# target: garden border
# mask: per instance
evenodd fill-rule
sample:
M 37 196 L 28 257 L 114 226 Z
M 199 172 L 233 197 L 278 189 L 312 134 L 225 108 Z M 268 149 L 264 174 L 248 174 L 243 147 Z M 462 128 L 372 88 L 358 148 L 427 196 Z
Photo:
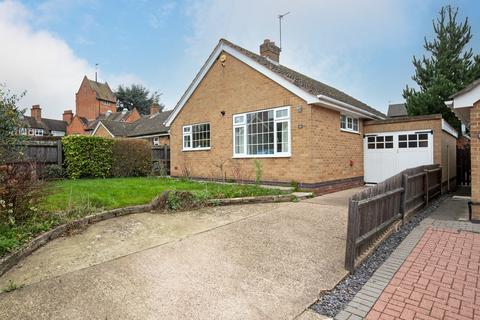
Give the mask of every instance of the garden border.
M 68 232 L 84 228 L 94 223 L 125 215 L 146 212 L 158 211 L 165 208 L 167 198 L 169 191 L 165 191 L 152 200 L 149 204 L 133 206 L 108 210 L 93 214 L 58 226 L 50 230 L 39 235 L 29 242 L 17 250 L 0 259 L 0 277 L 22 260 L 47 243 L 64 235 Z M 242 204 L 262 203 L 283 202 L 287 202 L 306 199 L 312 196 L 312 193 L 294 192 L 293 193 L 280 195 L 249 197 L 218 199 L 211 199 L 206 202 L 207 206 L 220 206 Z

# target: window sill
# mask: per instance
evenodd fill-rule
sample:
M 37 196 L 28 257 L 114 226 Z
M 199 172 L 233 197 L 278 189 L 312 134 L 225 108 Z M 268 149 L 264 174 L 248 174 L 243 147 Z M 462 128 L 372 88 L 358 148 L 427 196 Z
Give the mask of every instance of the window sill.
M 232 156 L 232 159 L 239 159 L 258 158 L 287 158 L 291 157 L 291 156 L 290 152 L 289 154 L 282 154 L 264 155 L 236 155 Z
M 211 149 L 211 147 L 206 147 L 208 148 L 203 147 L 205 148 L 194 148 L 186 149 L 182 149 L 182 152 L 199 151 L 207 151 Z
M 339 129 L 343 132 L 355 134 L 360 134 L 360 132 L 358 131 L 350 130 L 341 128 Z

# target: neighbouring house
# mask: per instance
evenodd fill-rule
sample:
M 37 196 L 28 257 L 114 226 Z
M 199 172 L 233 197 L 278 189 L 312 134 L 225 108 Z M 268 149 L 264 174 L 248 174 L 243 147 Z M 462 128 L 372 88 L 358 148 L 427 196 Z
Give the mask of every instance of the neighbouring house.
M 68 122 L 67 130 L 69 134 L 91 134 L 100 120 L 105 120 L 129 123 L 138 120 L 141 116 L 136 108 L 130 111 L 126 109 L 117 112 L 117 99 L 107 83 L 102 83 L 88 79 L 85 75 L 76 95 L 76 107 L 75 114 L 70 110 L 65 110 L 63 114 L 63 120 Z
M 469 130 L 469 136 L 465 136 L 465 139 L 469 141 L 470 145 L 471 173 L 471 206 L 472 220 L 480 223 L 480 169 L 479 165 L 480 161 L 480 86 L 480 78 L 479 78 L 459 92 L 451 96 L 449 101 L 444 102 L 455 112 L 456 115 Z
M 186 176 L 203 179 L 231 179 L 246 181 L 255 181 L 257 176 L 264 183 L 289 185 L 293 182 L 299 183 L 302 188 L 313 188 L 320 192 L 327 192 L 364 184 L 364 153 L 374 136 L 376 149 L 369 149 L 383 155 L 385 150 L 380 150 L 382 144 L 380 135 L 386 132 L 387 141 L 384 147 L 389 150 L 392 143 L 395 150 L 406 149 L 416 158 L 414 147 L 424 148 L 430 145 L 430 163 L 441 160 L 441 156 L 433 157 L 433 145 L 440 143 L 429 135 L 425 145 L 423 131 L 433 131 L 435 136 L 442 136 L 442 132 L 451 128 L 441 129 L 442 120 L 436 115 L 431 127 L 427 128 L 410 117 L 398 119 L 397 124 L 380 122 L 388 121 L 386 115 L 343 92 L 280 64 L 280 48 L 267 39 L 260 45 L 260 55 L 225 40 L 221 39 L 177 104 L 166 122 L 170 128 L 171 176 Z M 423 157 L 416 162 L 411 160 L 410 165 L 424 164 Z M 401 165 L 396 165 L 390 172 L 396 174 Z
M 91 135 L 113 138 L 129 138 L 146 139 L 154 146 L 169 145 L 169 128 L 164 123 L 172 111 L 159 112 L 161 111 L 157 103 L 151 106 L 149 115 L 143 116 L 132 122 L 125 122 L 108 119 L 99 119 Z
M 38 136 L 62 136 L 66 135 L 67 129 L 67 122 L 60 120 L 44 118 L 42 116 L 42 110 L 40 105 L 33 105 L 31 108 L 31 116 L 23 116 L 22 126 L 19 130 L 19 134 L 23 135 L 40 137 Z
M 390 118 L 400 117 L 404 117 L 408 116 L 408 115 L 405 103 L 401 103 L 397 104 L 391 104 L 388 106 L 387 117 Z

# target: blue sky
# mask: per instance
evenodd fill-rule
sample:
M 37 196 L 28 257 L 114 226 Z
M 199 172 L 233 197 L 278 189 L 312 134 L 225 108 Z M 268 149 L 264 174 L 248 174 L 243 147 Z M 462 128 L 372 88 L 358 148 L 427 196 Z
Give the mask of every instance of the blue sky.
M 17 92 L 28 90 L 22 105 L 41 104 L 46 116 L 60 118 L 62 110 L 74 107 L 76 91 L 84 74 L 93 77 L 95 64 L 99 63 L 99 78 L 112 85 L 138 83 L 163 93 L 161 100 L 168 108 L 172 109 L 221 36 L 257 53 L 259 44 L 266 38 L 278 41 L 278 14 L 291 11 L 284 19 L 283 48 L 280 59 L 281 63 L 338 88 L 384 112 L 388 104 L 402 101 L 402 90 L 413 75 L 412 56 L 423 54 L 423 37 L 432 37 L 432 22 L 443 3 L 460 7 L 460 17 L 469 16 L 474 38 L 470 45 L 480 54 L 480 1 L 402 1 L 374 0 L 308 1 L 304 0 L 250 1 L 195 0 L 175 1 L 132 1 L 63 0 L 26 1 L 5 1 L 0 3 L 0 37 L 9 50 L 0 50 L 0 81 Z

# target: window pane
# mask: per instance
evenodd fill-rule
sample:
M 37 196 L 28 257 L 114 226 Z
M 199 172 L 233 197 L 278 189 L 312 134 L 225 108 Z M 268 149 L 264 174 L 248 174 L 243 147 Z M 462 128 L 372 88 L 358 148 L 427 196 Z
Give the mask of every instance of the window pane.
M 407 135 L 399 135 L 399 141 L 406 141 L 407 139 Z
M 428 134 L 424 133 L 426 134 L 419 134 L 419 136 L 418 136 L 420 140 L 428 140 Z
M 245 152 L 244 147 L 245 136 L 244 127 L 238 127 L 240 128 L 235 128 L 235 153 L 238 154 L 242 154 Z
M 419 141 L 419 147 L 428 147 L 428 141 Z
M 407 148 L 407 142 L 399 142 L 399 148 Z
M 210 124 L 206 124 L 193 125 L 192 127 L 192 148 L 206 148 L 210 147 Z
M 417 141 L 409 141 L 408 146 L 410 148 L 416 148 L 417 146 Z
M 417 140 L 417 135 L 415 134 L 409 134 L 408 137 L 409 141 L 412 140 Z
M 375 142 L 375 137 L 368 137 L 367 139 L 369 143 L 374 142 Z
M 234 123 L 237 124 L 243 124 L 245 121 L 245 116 L 243 115 L 239 115 L 241 116 L 235 116 L 234 119 Z
M 353 121 L 353 129 L 354 131 L 358 131 L 358 119 L 354 118 Z
M 353 122 L 352 119 L 353 118 L 347 117 L 347 127 L 348 129 L 352 129 L 353 124 L 351 123 Z
M 384 141 L 384 137 L 382 136 L 378 136 L 377 138 L 377 142 L 383 142 Z
M 346 129 L 346 116 L 342 115 L 341 116 L 341 127 L 342 129 Z
M 376 145 L 377 149 L 383 149 L 384 147 L 384 143 L 377 143 Z
M 288 109 L 280 109 L 282 110 L 277 110 L 276 113 L 276 118 L 278 118 L 287 117 L 288 115 Z
M 388 149 L 392 149 L 393 147 L 393 142 L 387 142 L 385 145 L 386 148 Z
M 368 145 L 368 149 L 375 149 L 375 144 L 373 143 L 369 143 Z
M 288 122 L 278 122 L 277 125 L 277 131 L 276 129 L 277 135 L 277 152 L 288 152 Z
M 274 152 L 274 114 L 273 109 L 268 111 L 264 111 L 253 113 L 247 115 L 247 153 L 251 155 L 273 154 Z
M 393 141 L 393 136 L 385 136 L 385 141 Z

